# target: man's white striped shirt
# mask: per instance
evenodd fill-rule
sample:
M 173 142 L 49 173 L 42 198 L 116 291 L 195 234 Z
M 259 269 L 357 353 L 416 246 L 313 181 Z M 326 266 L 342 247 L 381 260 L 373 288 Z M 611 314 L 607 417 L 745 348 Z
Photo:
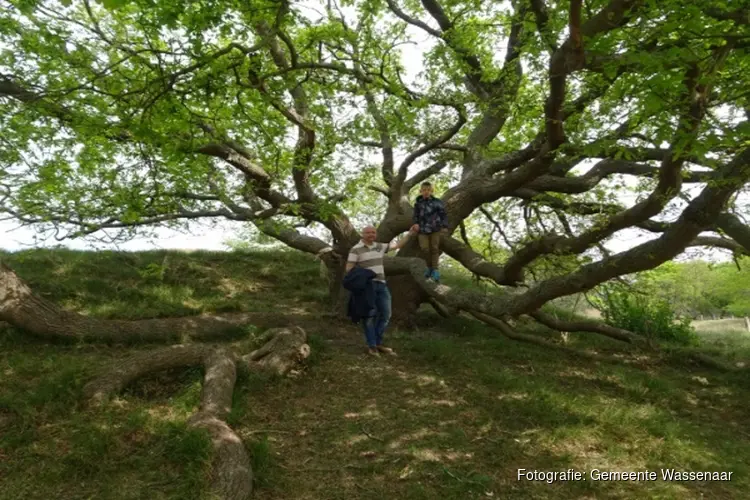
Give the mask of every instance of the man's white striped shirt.
M 388 251 L 393 249 L 393 243 L 383 243 L 375 242 L 370 246 L 366 246 L 363 241 L 359 241 L 350 251 L 348 258 L 348 263 L 354 263 L 359 267 L 371 270 L 377 274 L 374 280 L 378 281 L 385 282 L 385 275 L 383 261 L 383 257 Z

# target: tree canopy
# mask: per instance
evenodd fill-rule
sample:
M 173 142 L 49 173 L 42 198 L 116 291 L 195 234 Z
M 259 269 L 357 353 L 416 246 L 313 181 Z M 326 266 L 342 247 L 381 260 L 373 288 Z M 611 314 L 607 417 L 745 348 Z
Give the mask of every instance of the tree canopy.
M 509 289 L 508 295 L 489 304 L 434 286 L 427 293 L 458 308 L 498 317 L 532 314 L 551 299 L 588 290 L 615 277 L 656 267 L 693 246 L 721 247 L 737 254 L 750 252 L 750 230 L 743 222 L 744 207 L 737 200 L 750 179 L 750 57 L 750 2 L 689 2 L 681 0 L 516 0 L 494 3 L 456 0 L 262 1 L 157 2 L 146 0 L 0 0 L 0 208 L 7 217 L 48 229 L 61 239 L 112 230 L 122 238 L 144 228 L 199 219 L 243 220 L 293 248 L 323 256 L 333 266 L 358 238 L 356 223 L 362 215 L 379 214 L 379 239 L 389 240 L 410 227 L 412 189 L 432 178 L 443 191 L 454 237 L 443 237 L 442 249 L 473 272 Z M 609 239 L 635 229 L 655 234 L 654 238 L 615 254 L 604 245 Z M 412 264 L 389 260 L 390 271 L 406 273 Z

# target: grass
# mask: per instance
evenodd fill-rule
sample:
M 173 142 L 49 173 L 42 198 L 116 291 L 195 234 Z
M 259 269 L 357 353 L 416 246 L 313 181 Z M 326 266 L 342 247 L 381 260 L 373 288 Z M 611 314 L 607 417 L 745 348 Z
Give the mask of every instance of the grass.
M 702 340 L 702 349 L 706 352 L 732 360 L 736 362 L 742 360 L 750 360 L 750 335 L 745 326 L 744 318 L 735 318 L 733 319 L 726 319 L 695 321 L 692 323 Z
M 750 484 L 750 435 L 746 429 L 748 375 L 742 373 L 720 374 L 685 363 L 666 362 L 633 352 L 608 339 L 573 333 L 567 343 L 618 358 L 620 362 L 591 362 L 507 340 L 482 325 L 462 317 L 444 320 L 427 310 L 421 312 L 416 330 L 393 329 L 387 334 L 399 357 L 371 359 L 362 354 L 360 332 L 352 325 L 315 316 L 325 295 L 316 261 L 293 253 L 91 253 L 35 250 L 2 257 L 42 295 L 70 309 L 99 317 L 134 318 L 227 311 L 307 311 L 312 316 L 305 324 L 315 356 L 300 375 L 283 379 L 240 372 L 229 422 L 251 451 L 257 499 L 345 499 L 595 498 L 745 498 Z M 95 498 L 206 499 L 211 451 L 206 436 L 185 426 L 200 397 L 200 370 L 172 371 L 139 381 L 103 409 L 86 408 L 81 399 L 81 387 L 95 374 L 131 353 L 132 349 L 82 345 L 50 345 L 0 326 L 0 499 Z M 516 480 L 518 468 L 542 470 L 644 470 L 733 471 L 732 482 L 537 482 Z M 750 359 L 750 335 L 721 328 L 716 333 L 698 324 L 707 353 L 734 353 L 735 360 Z M 521 324 L 526 331 L 560 342 L 559 334 Z M 461 284 L 462 277 L 448 275 L 444 281 Z M 246 335 L 254 337 L 260 331 L 248 327 Z

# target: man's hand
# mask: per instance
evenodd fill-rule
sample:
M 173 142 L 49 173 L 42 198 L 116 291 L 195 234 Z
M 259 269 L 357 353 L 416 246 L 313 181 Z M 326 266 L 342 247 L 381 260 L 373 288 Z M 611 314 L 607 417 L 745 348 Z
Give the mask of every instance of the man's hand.
M 398 250 L 405 246 L 408 241 L 409 241 L 412 234 L 413 234 L 410 229 L 410 231 L 405 238 L 401 238 L 401 239 L 391 243 L 391 249 Z
M 412 225 L 409 231 L 412 233 L 415 233 L 419 231 L 419 225 L 417 224 L 413 224 L 415 225 Z
M 440 231 L 441 234 L 444 235 L 448 235 L 449 231 L 448 228 L 442 228 Z

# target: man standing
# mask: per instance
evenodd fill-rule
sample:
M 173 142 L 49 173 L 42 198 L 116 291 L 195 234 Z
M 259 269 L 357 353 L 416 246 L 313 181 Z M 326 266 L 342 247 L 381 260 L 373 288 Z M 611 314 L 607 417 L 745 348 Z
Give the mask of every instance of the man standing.
M 375 356 L 380 353 L 395 354 L 393 350 L 383 345 L 383 336 L 391 316 L 391 295 L 386 283 L 383 258 L 387 252 L 402 248 L 409 239 L 410 235 L 396 242 L 384 243 L 376 242 L 376 229 L 372 226 L 368 226 L 363 229 L 361 241 L 352 248 L 349 254 L 346 269 L 347 273 L 356 266 L 364 269 L 368 269 L 375 273 L 373 280 L 375 313 L 364 320 L 363 325 L 365 335 L 368 346 L 368 353 Z
M 412 230 L 419 232 L 418 239 L 423 258 L 428 266 L 425 272 L 425 277 L 439 283 L 440 277 L 438 266 L 440 254 L 439 249 L 441 234 L 447 233 L 448 225 L 448 219 L 444 203 L 439 199 L 433 196 L 433 188 L 430 182 L 424 182 L 420 187 L 420 196 L 418 196 L 414 205 Z

